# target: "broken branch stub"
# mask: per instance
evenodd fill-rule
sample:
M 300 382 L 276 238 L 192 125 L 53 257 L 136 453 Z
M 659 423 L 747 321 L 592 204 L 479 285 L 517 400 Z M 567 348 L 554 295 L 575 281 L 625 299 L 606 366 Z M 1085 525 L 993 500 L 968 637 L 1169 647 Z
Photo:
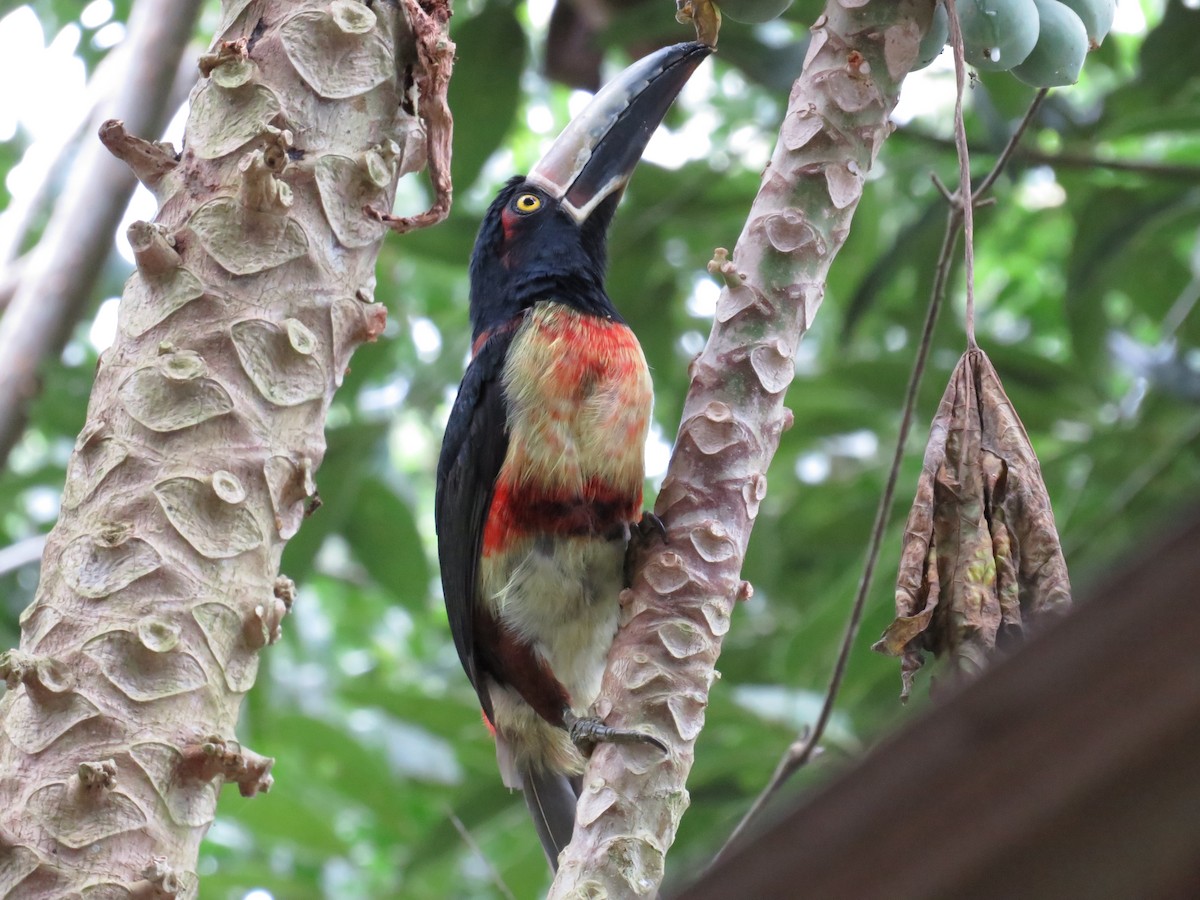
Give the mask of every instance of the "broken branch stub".
M 406 96 L 403 103 L 411 103 L 425 128 L 427 165 L 434 192 L 434 201 L 429 209 L 414 216 L 398 217 L 387 214 L 370 206 L 364 207 L 366 212 L 399 234 L 438 224 L 448 216 L 452 200 L 451 161 L 452 153 L 453 118 L 448 102 L 448 89 L 454 61 L 455 45 L 448 37 L 448 24 L 451 12 L 448 0 L 423 5 L 416 0 L 404 0 L 403 4 L 419 64 L 414 73 L 415 96 Z
M 952 677 L 971 676 L 1033 629 L 1067 611 L 1071 601 L 1069 579 L 1041 470 L 1027 434 L 987 355 L 976 347 L 961 356 L 934 418 L 916 496 L 907 521 L 896 591 L 897 616 L 872 649 L 902 658 L 902 698 L 907 700 L 926 651 L 949 659 Z

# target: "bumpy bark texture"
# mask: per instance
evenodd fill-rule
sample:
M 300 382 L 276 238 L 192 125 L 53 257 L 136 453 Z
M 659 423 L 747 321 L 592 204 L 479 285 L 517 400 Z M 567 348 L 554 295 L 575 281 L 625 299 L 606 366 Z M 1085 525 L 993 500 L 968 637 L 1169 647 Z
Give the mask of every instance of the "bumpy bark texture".
M 259 650 L 276 639 L 293 594 L 289 580 L 277 577 L 280 554 L 315 495 L 314 474 L 322 458 L 324 415 L 353 350 L 382 331 L 386 311 L 372 300 L 374 264 L 384 229 L 363 207 L 389 210 L 398 176 L 425 164 L 425 129 L 415 114 L 420 97 L 400 94 L 420 40 L 452 57 L 453 45 L 444 40 L 445 5 L 431 7 L 432 16 L 387 2 L 226 0 L 214 50 L 202 59 L 182 153 L 129 136 L 119 121 L 106 124 L 101 138 L 156 194 L 161 208 L 154 223 L 137 223 L 129 229 L 138 267 L 125 286 L 117 342 L 101 359 L 85 428 L 71 459 L 60 519 L 48 541 L 37 599 L 22 615 L 22 646 L 0 658 L 9 689 L 0 704 L 0 897 L 195 897 L 195 862 L 223 781 L 234 781 L 247 796 L 270 786 L 270 760 L 240 748 L 233 735 L 241 698 L 254 682 Z
M 766 469 L 791 418 L 782 401 L 794 374 L 794 352 L 820 306 L 828 266 L 844 242 L 869 168 L 892 127 L 887 118 L 897 99 L 900 82 L 916 60 L 920 35 L 932 18 L 933 0 L 831 0 L 815 25 L 803 72 L 792 91 L 777 145 L 731 262 L 719 251 L 710 268 L 726 277 L 708 344 L 697 360 L 672 461 L 655 510 L 666 522 L 669 543 L 652 550 L 638 568 L 633 587 L 621 596 L 626 617 L 611 654 L 596 712 L 616 727 L 648 726 L 672 748 L 666 761 L 653 747 L 604 745 L 595 751 L 584 777 L 573 842 L 563 854 L 551 898 L 618 898 L 653 895 L 662 879 L 665 855 L 689 801 L 685 785 L 715 672 L 714 667 L 735 601 L 752 593 L 739 576 L 752 525 L 766 492 Z

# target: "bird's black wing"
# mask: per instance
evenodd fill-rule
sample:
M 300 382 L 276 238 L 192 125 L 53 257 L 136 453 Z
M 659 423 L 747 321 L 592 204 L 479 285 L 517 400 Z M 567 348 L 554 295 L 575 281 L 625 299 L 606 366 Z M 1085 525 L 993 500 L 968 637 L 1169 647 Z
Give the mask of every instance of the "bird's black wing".
M 467 369 L 449 419 L 438 464 L 435 515 L 441 576 L 449 623 L 460 660 L 477 693 L 488 720 L 493 721 L 491 700 L 478 667 L 474 630 L 479 568 L 484 529 L 496 482 L 507 451 L 509 440 L 501 379 L 505 359 L 515 328 L 501 329 L 487 339 Z

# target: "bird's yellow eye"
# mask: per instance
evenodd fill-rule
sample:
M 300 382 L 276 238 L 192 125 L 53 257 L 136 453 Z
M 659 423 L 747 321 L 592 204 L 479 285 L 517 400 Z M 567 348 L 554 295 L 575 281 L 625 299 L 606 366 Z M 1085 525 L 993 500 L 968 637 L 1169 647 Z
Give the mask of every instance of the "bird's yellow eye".
M 516 211 L 525 214 L 533 213 L 542 207 L 542 200 L 537 196 L 531 193 L 520 194 L 516 199 L 515 204 Z

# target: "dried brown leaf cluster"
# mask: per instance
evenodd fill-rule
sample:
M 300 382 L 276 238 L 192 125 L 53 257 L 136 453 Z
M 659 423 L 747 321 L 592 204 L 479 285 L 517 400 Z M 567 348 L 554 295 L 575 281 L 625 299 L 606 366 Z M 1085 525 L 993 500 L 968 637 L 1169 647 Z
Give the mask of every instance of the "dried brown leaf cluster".
M 990 658 L 1042 621 L 1064 613 L 1071 603 L 1069 578 L 1036 455 L 993 366 L 983 351 L 973 347 L 960 358 L 934 418 L 917 493 L 907 521 L 896 591 L 897 616 L 873 649 L 902 658 L 902 698 L 907 698 L 926 651 L 949 659 L 951 673 L 969 676 L 981 670 Z

